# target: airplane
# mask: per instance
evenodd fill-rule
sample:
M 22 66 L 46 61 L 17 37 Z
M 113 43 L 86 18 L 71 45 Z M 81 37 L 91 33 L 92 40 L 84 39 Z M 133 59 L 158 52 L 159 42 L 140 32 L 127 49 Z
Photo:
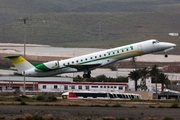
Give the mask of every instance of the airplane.
M 159 41 L 155 39 L 150 39 L 152 40 L 148 40 L 132 44 L 114 48 L 105 50 L 102 51 L 76 57 L 58 61 L 58 60 L 43 63 L 37 64 L 32 64 L 25 59 L 22 55 L 12 55 L 4 57 L 7 58 L 11 60 L 11 61 L 18 71 L 18 73 L 20 73 L 25 76 L 40 77 L 46 77 L 64 73 L 83 72 L 84 72 L 83 77 L 84 78 L 90 78 L 91 76 L 91 70 L 113 63 L 119 60 L 130 58 L 134 58 L 134 57 L 156 52 L 160 51 L 164 51 L 165 55 L 165 57 L 168 57 L 167 51 L 172 50 L 176 45 L 176 44 L 165 42 L 159 42 Z

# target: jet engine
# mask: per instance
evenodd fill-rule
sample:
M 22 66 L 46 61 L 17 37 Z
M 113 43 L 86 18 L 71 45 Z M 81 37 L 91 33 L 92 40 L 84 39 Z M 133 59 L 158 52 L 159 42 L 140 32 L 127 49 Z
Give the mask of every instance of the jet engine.
M 33 68 L 27 70 L 22 72 L 22 75 L 29 76 L 37 76 L 41 75 L 45 76 L 42 74 L 46 74 L 46 72 L 54 70 L 59 68 L 59 62 L 57 61 L 49 61 L 51 62 L 47 62 L 45 63 L 39 64 Z
M 36 69 L 42 71 L 48 71 L 53 70 L 59 68 L 59 62 L 57 61 L 52 61 L 44 63 L 43 63 L 36 66 Z

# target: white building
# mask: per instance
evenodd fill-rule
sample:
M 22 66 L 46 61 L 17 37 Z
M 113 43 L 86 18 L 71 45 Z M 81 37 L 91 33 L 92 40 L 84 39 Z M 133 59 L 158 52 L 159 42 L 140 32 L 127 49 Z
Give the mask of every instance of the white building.
M 39 78 L 31 77 L 26 77 L 26 92 L 32 92 L 30 91 L 41 92 L 57 92 L 76 91 L 96 91 L 115 92 L 123 92 L 128 89 L 128 85 L 127 83 L 111 82 L 73 82 L 73 79 L 71 78 L 52 77 L 44 77 Z M 4 76 L 0 77 L 0 91 L 5 92 L 12 92 L 16 90 L 24 91 L 23 90 L 23 77 L 21 76 Z
M 44 92 L 58 92 L 75 91 L 99 91 L 116 92 L 124 92 L 128 87 L 129 86 L 125 83 L 121 83 L 107 82 L 38 82 L 38 90 Z

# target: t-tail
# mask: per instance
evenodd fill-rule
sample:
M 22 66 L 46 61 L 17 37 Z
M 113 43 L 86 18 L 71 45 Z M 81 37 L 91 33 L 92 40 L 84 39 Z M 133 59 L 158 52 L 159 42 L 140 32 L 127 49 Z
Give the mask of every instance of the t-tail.
M 18 71 L 18 72 L 23 74 L 23 72 L 29 69 L 34 68 L 34 66 L 23 57 L 20 55 L 12 55 L 4 57 L 10 59 L 12 63 L 16 68 Z

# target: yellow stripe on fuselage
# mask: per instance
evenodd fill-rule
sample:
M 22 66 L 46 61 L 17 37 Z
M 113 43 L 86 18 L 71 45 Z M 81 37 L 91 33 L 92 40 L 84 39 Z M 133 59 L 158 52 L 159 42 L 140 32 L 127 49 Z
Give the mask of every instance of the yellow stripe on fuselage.
M 145 53 L 141 50 L 135 50 L 133 51 L 128 52 L 130 53 L 134 53 L 134 52 L 139 54 L 143 54 Z
M 27 61 L 21 56 L 14 58 L 10 58 L 10 59 L 14 65 L 19 64 Z

